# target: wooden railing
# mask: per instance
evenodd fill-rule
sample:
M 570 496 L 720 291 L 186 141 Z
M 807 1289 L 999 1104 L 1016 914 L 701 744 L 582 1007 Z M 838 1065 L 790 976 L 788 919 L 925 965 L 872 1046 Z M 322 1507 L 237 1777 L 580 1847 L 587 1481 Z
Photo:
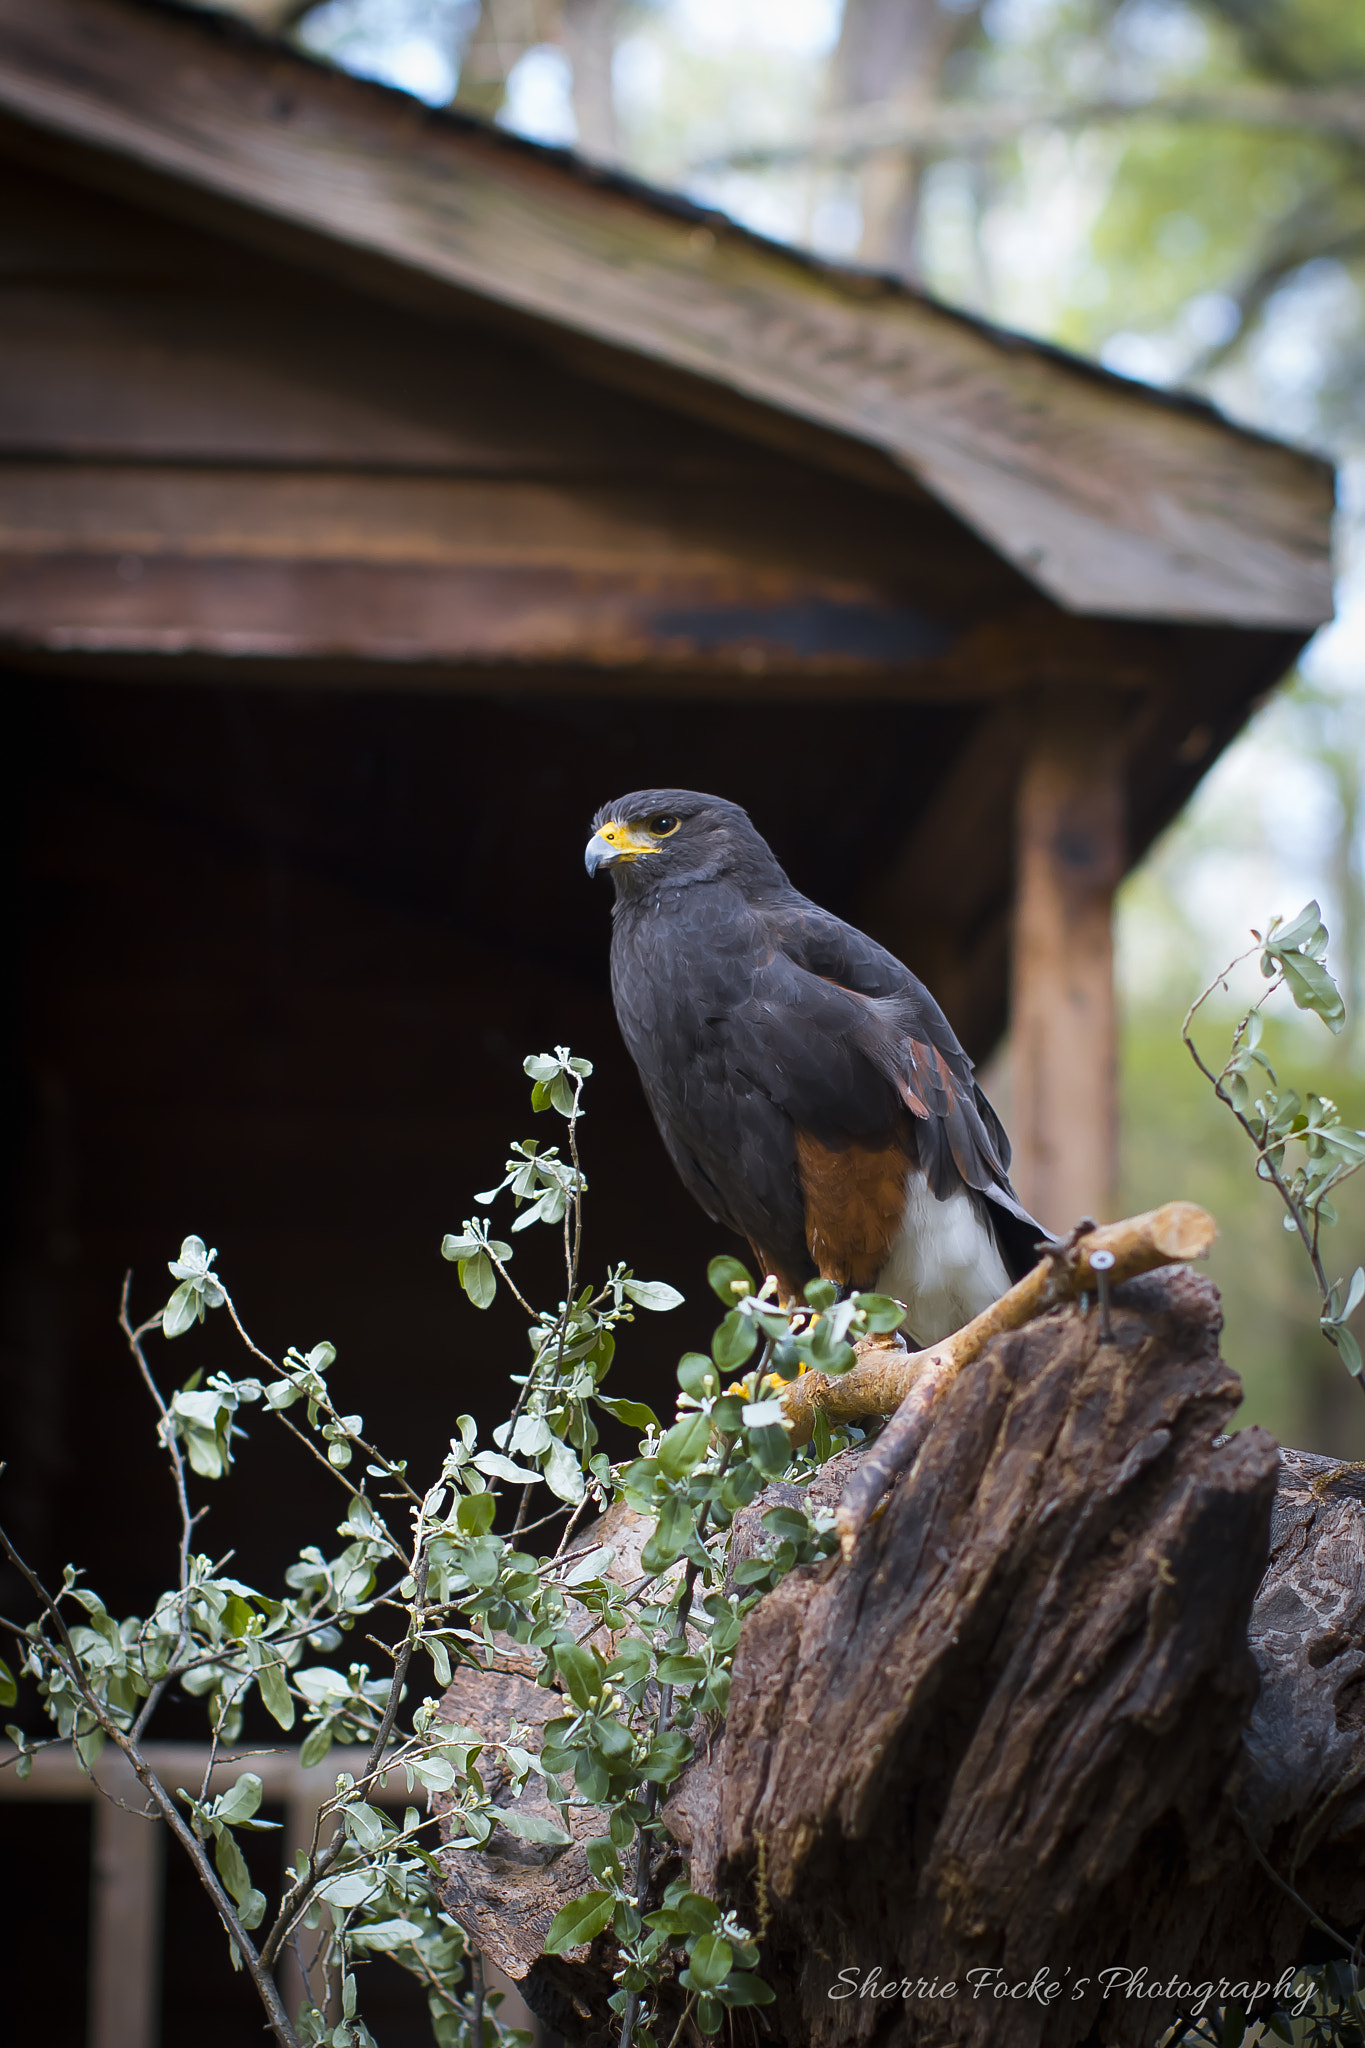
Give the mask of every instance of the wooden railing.
M 0 1799 L 36 1803 L 93 1802 L 92 1882 L 87 2048 L 157 2048 L 160 2025 L 162 1881 L 166 1836 L 164 1824 L 146 1814 L 147 1796 L 121 1753 L 107 1747 L 91 1776 L 66 1744 L 37 1752 L 28 1779 L 19 1779 L 9 1745 L 0 1745 Z M 298 1851 L 312 1846 L 320 1805 L 333 1794 L 338 1772 L 362 1773 L 367 1758 L 365 1750 L 334 1748 L 322 1763 L 305 1769 L 294 1748 L 218 1761 L 211 1776 L 210 1790 L 223 1791 L 246 1768 L 261 1777 L 264 1803 L 284 1805 L 283 1864 L 289 1867 Z M 146 1758 L 168 1789 L 200 1790 L 211 1755 L 206 1745 L 156 1742 L 146 1745 Z M 489 1986 L 504 1992 L 499 2018 L 539 2035 L 538 2025 L 513 1986 L 489 1967 Z M 302 1967 L 291 1949 L 281 1960 L 280 1986 L 287 2012 L 295 2013 L 307 1989 Z M 414 1802 L 401 1772 L 395 1772 L 387 1788 L 377 1786 L 368 1796 L 377 1804 L 402 1807 Z

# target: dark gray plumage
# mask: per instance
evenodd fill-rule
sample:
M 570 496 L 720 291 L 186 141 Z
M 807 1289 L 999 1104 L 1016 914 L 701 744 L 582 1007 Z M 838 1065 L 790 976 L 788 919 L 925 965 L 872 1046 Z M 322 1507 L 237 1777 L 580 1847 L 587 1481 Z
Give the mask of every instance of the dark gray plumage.
M 586 856 L 589 872 L 610 864 L 616 891 L 611 963 L 616 1013 L 664 1143 L 684 1183 L 709 1215 L 749 1240 L 760 1263 L 792 1294 L 818 1271 L 846 1286 L 878 1287 L 908 1302 L 907 1327 L 918 1341 L 931 1344 L 977 1312 L 1034 1262 L 1041 1231 L 1009 1187 L 1009 1143 L 942 1011 L 922 983 L 888 951 L 797 892 L 742 809 L 723 799 L 680 789 L 636 791 L 600 809 Z

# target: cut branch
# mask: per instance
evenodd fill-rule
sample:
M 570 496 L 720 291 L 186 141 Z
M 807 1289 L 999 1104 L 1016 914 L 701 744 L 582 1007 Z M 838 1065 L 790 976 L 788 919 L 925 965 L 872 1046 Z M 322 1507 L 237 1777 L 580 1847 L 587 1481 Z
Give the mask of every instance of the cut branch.
M 1216 1225 L 1209 1213 L 1189 1202 L 1173 1202 L 1132 1218 L 1080 1232 L 1043 1257 L 1037 1266 L 987 1310 L 939 1344 L 914 1354 L 876 1340 L 861 1347 L 860 1363 L 840 1379 L 809 1372 L 787 1386 L 782 1398 L 793 1445 L 809 1441 L 817 1411 L 836 1422 L 860 1422 L 894 1413 L 909 1394 L 923 1386 L 930 1406 L 994 1336 L 1019 1328 L 1056 1307 L 1096 1291 L 1097 1281 L 1088 1264 L 1092 1252 L 1112 1253 L 1111 1286 L 1164 1265 L 1187 1262 L 1207 1255 L 1216 1237 Z

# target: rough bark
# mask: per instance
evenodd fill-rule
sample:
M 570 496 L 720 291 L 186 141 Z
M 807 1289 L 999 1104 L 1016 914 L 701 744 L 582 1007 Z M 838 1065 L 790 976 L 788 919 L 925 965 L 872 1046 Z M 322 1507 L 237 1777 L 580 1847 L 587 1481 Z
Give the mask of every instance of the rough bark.
M 1170 1270 L 1120 1289 L 1107 1345 L 1095 1316 L 1068 1309 L 995 1341 L 950 1388 L 916 1461 L 844 1560 L 792 1574 L 749 1617 L 737 1657 L 728 1720 L 674 1791 L 664 1816 L 700 1887 L 727 1898 L 763 1934 L 762 1970 L 779 1995 L 767 2016 L 776 2041 L 813 2048 L 858 2042 L 1069 2048 L 1091 2040 L 1131 2048 L 1155 2041 L 1182 2006 L 1168 1980 L 1272 1981 L 1300 1958 L 1309 1909 L 1351 1929 L 1365 1913 L 1365 1513 L 1359 1472 L 1277 1449 L 1259 1429 L 1219 1437 L 1241 1390 L 1218 1354 L 1218 1299 L 1206 1281 Z M 570 1850 L 556 1863 L 518 1843 L 514 1860 L 537 1863 L 534 1896 L 508 1885 L 507 1859 L 448 1856 L 451 1906 L 554 2023 L 578 2041 L 603 2029 L 610 1949 L 526 1970 L 551 1912 L 589 1882 Z M 842 1972 L 881 1969 L 881 1984 L 923 1980 L 925 1995 L 830 1998 Z M 1054 2002 L 992 1996 L 995 1984 L 1026 1985 L 1040 1970 L 1060 1986 Z M 832 1505 L 858 1460 L 849 1453 L 826 1466 L 810 1490 Z M 457 1719 L 486 1717 L 496 1681 L 464 1680 Z M 1137 1995 L 1101 1995 L 1105 1969 L 1146 1970 Z M 757 1530 L 762 1498 L 735 1531 L 740 1552 Z

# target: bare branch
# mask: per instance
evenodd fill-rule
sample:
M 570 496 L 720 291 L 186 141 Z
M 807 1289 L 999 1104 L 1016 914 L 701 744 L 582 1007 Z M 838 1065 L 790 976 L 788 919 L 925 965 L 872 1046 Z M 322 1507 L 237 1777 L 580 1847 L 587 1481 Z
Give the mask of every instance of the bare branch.
M 1140 119 L 1239 126 L 1262 130 L 1312 133 L 1365 151 L 1365 93 L 1358 88 L 1301 89 L 1283 86 L 1231 83 L 1152 98 L 1102 94 L 1085 100 L 1049 95 L 1004 100 L 958 101 L 928 98 L 871 103 L 825 115 L 801 138 L 747 145 L 693 162 L 692 172 L 769 169 L 817 160 L 852 165 L 884 152 L 969 154 L 1012 142 L 1037 125 L 1074 128 Z

